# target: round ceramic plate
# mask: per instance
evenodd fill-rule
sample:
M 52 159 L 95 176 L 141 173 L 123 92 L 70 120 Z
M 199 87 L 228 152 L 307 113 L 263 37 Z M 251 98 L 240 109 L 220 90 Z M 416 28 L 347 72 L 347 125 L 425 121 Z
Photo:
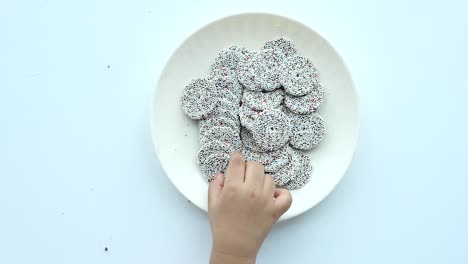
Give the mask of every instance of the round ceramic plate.
M 292 191 L 293 201 L 291 208 L 279 219 L 284 220 L 301 214 L 319 203 L 331 192 L 343 176 L 351 162 L 357 144 L 359 125 L 359 106 L 358 97 L 349 72 L 341 57 L 327 40 L 308 27 L 294 20 L 280 16 L 268 14 L 249 13 L 231 16 L 210 23 L 189 36 L 173 53 L 161 74 L 154 96 L 151 119 L 152 137 L 159 160 L 166 174 L 178 190 L 197 207 L 207 211 L 207 194 L 208 184 L 204 181 L 196 162 L 197 153 L 200 148 L 197 123 L 189 118 L 183 113 L 180 99 L 184 88 L 193 78 L 204 77 L 209 73 L 209 66 L 220 51 L 234 45 L 241 46 L 251 50 L 259 50 L 267 41 L 281 36 L 294 41 L 301 55 L 312 60 L 319 72 L 319 78 L 325 90 L 325 99 L 318 113 L 323 117 L 326 127 L 326 136 L 319 146 L 305 153 L 311 158 L 313 173 L 310 182 L 300 189 Z

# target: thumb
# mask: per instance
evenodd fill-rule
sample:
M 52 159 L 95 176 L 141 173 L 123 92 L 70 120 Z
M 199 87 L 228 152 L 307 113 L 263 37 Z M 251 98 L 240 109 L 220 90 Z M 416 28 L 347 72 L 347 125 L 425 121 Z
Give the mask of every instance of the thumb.
M 208 202 L 210 203 L 214 200 L 212 199 L 216 199 L 220 193 L 223 187 L 224 183 L 224 178 L 223 174 L 219 173 L 217 173 L 214 178 L 212 182 L 209 184 L 208 197 Z
M 283 215 L 290 207 L 292 203 L 292 198 L 291 194 L 288 190 L 281 188 L 277 188 L 274 195 L 275 199 L 274 204 L 275 209 L 279 216 Z

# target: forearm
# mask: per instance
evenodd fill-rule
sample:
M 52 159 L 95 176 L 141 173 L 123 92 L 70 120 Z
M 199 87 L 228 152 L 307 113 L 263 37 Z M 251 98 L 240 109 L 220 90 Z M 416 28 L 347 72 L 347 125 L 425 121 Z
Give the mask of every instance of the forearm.
M 211 253 L 210 264 L 255 264 L 255 258 L 251 258 L 231 255 L 222 253 L 217 251 L 213 249 Z

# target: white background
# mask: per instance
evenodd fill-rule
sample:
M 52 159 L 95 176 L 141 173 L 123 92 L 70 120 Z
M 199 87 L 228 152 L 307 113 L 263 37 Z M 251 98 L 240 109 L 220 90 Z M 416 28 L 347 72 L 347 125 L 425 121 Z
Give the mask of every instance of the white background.
M 207 215 L 185 200 L 170 183 L 161 168 L 154 153 L 149 131 L 149 110 L 155 82 L 170 54 L 189 34 L 212 20 L 240 12 L 261 11 L 285 15 L 306 24 L 330 41 L 348 64 L 361 99 L 361 133 L 355 159 L 343 180 L 325 201 L 305 214 L 275 226 L 259 254 L 258 263 L 468 263 L 468 154 L 468 80 L 468 32 L 467 5 L 456 1 L 256 1 L 171 2 L 145 1 L 0 1 L 0 263 L 207 263 L 211 244 Z

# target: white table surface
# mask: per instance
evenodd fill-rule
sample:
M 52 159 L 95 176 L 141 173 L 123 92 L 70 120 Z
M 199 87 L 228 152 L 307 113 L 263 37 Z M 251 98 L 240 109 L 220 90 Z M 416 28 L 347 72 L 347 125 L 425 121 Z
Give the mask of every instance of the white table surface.
M 149 127 L 149 110 L 155 82 L 169 56 L 187 35 L 215 18 L 246 11 L 264 11 L 285 15 L 305 23 L 326 37 L 344 58 L 350 68 L 361 99 L 361 125 L 360 140 L 354 161 L 344 179 L 324 202 L 303 215 L 275 226 L 259 254 L 258 263 L 468 263 L 468 139 L 468 32 L 467 5 L 459 1 L 331 1 L 263 1 L 214 1 L 210 4 L 154 1 L 40 1 L 1 1 L 0 9 L 0 263 L 207 263 L 211 243 L 207 215 L 192 205 L 179 194 L 162 171 L 153 150 Z

